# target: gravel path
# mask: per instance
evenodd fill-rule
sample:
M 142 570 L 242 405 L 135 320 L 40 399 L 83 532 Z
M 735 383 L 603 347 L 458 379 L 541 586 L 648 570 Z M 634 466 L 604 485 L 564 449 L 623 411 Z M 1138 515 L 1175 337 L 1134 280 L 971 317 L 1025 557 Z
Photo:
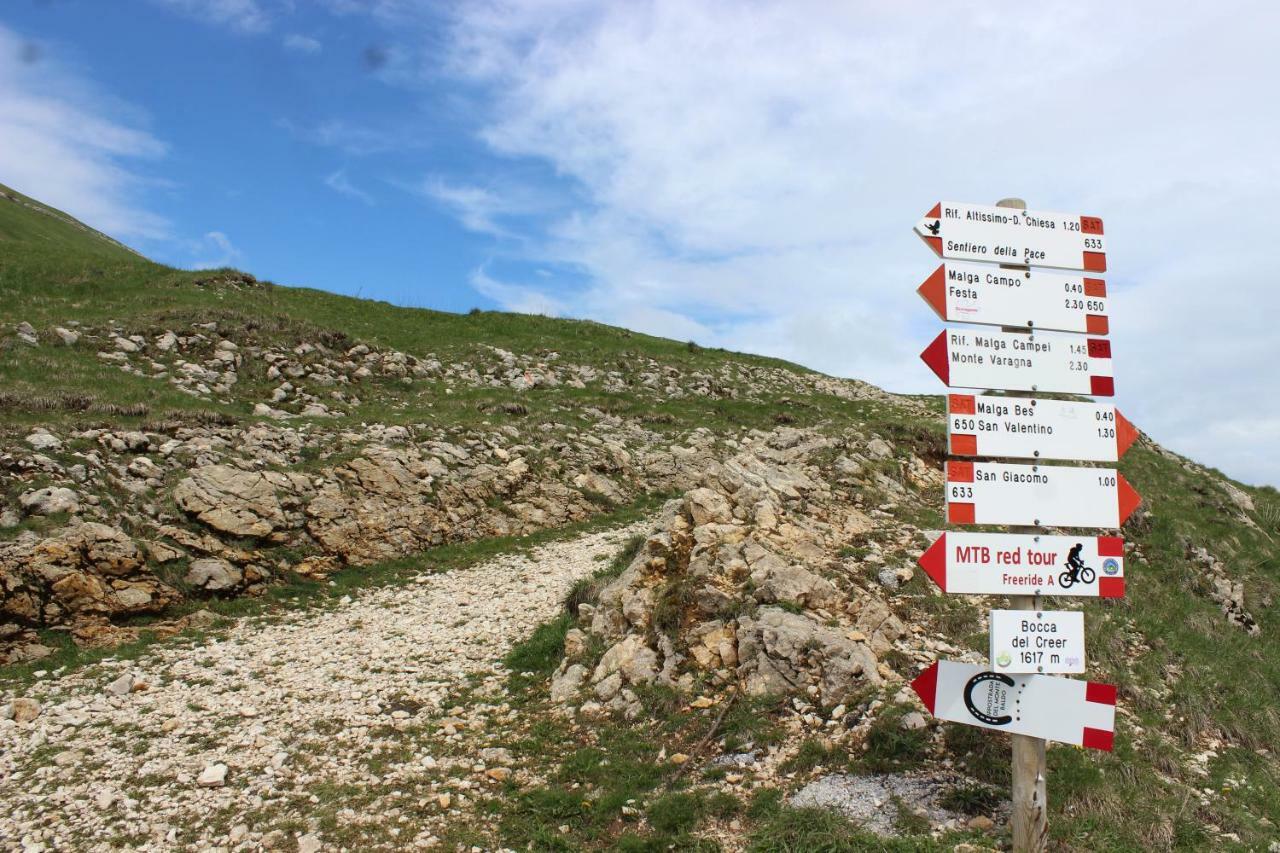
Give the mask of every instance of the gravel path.
M 458 730 L 476 722 L 442 717 L 467 690 L 493 688 L 504 676 L 500 661 L 512 643 L 555 614 L 571 583 L 598 570 L 647 522 L 543 546 L 529 557 L 508 556 L 456 572 L 422 575 L 408 586 L 370 589 L 332 607 L 245 619 L 220 637 L 195 645 L 159 644 L 137 660 L 112 660 L 61 676 L 53 672 L 19 697 L 7 695 L 0 736 L 0 847 L 17 850 L 209 850 L 300 850 L 429 847 L 474 790 L 501 780 L 502 749 L 475 756 L 457 756 Z

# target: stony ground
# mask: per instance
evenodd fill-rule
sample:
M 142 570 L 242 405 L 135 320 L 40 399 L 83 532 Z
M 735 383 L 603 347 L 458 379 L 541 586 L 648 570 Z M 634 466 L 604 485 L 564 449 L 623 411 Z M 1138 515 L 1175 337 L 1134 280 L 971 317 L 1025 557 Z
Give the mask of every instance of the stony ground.
M 7 849 L 294 850 L 429 847 L 463 815 L 472 791 L 500 785 L 509 773 L 501 748 L 463 756 L 454 748 L 467 721 L 449 719 L 451 704 L 470 690 L 504 678 L 501 656 L 533 627 L 555 615 L 574 580 L 590 575 L 646 525 L 641 523 L 545 546 L 529 555 L 503 557 L 468 569 L 434 575 L 426 565 L 410 585 L 368 590 L 331 608 L 243 620 L 217 638 L 161 645 L 135 660 L 112 660 L 66 675 L 50 671 L 20 696 L 9 695 L 0 727 L 0 844 Z

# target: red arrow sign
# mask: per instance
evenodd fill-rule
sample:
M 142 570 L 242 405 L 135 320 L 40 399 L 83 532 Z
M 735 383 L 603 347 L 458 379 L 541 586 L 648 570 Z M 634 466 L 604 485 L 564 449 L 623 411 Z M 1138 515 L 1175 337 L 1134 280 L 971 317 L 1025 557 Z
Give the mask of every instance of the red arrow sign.
M 922 359 L 944 383 L 951 387 L 1084 394 L 1098 396 L 1114 396 L 1110 340 L 1102 338 L 1086 338 L 1070 334 L 1048 333 L 1025 334 L 1006 332 L 982 332 L 965 329 L 952 329 L 941 332 L 921 354 Z
M 943 591 L 949 593 L 997 595 L 1025 595 L 1029 594 L 1110 598 L 1124 596 L 1124 543 L 1120 537 L 995 534 L 952 531 L 943 533 L 918 559 L 918 564 Z
M 945 259 L 1015 265 L 1043 266 L 1088 271 L 1106 271 L 1104 226 L 1100 218 L 1076 214 L 1023 210 L 963 203 L 943 202 L 935 205 L 917 224 L 915 230 L 932 250 Z
M 951 661 L 937 661 L 912 681 L 911 686 L 931 713 L 940 719 L 1108 751 L 1112 750 L 1117 690 L 1112 685 L 1044 675 L 1014 675 L 988 671 L 985 667 Z
M 948 394 L 949 447 L 952 455 L 987 457 L 1115 462 L 1127 451 L 1137 437 L 1137 429 L 1111 404 L 1075 402 L 1044 399 L 1028 400 L 997 395 Z
M 953 524 L 979 524 L 1119 528 L 1141 503 L 1141 497 L 1115 469 L 1065 466 L 1040 466 L 949 460 L 946 466 L 946 490 L 948 521 Z
M 1109 330 L 1107 290 L 1104 280 L 1076 273 L 1041 270 L 1011 270 L 987 265 L 948 261 L 936 269 L 917 291 L 942 319 L 948 321 L 1011 327 L 1021 327 L 1101 335 L 1107 335 Z

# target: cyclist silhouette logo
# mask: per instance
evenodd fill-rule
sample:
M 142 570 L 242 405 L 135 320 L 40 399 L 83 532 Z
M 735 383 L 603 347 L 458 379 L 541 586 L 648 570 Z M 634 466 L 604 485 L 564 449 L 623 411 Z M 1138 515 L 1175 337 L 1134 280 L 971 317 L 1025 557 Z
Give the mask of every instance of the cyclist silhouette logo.
M 1070 549 L 1066 562 L 1067 570 L 1062 572 L 1059 577 L 1060 586 L 1065 589 L 1072 587 L 1077 583 L 1090 584 L 1095 580 L 1096 574 L 1094 570 L 1086 566 L 1080 556 L 1083 549 L 1083 543 L 1078 543 Z

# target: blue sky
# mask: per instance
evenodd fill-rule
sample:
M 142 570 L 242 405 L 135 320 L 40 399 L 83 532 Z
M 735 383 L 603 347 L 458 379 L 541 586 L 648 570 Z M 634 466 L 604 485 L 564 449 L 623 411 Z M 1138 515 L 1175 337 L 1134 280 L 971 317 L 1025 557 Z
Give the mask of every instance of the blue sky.
M 11 0 L 0 8 L 0 181 L 67 210 L 162 261 L 181 266 L 230 263 L 266 279 L 459 312 L 474 306 L 589 317 L 652 333 L 774 355 L 904 392 L 941 390 L 916 356 L 940 326 L 913 291 L 936 264 L 910 227 L 937 200 L 984 202 L 1019 194 L 1037 208 L 1100 214 L 1107 224 L 1119 406 L 1159 441 L 1248 482 L 1280 483 L 1280 344 L 1273 327 L 1280 308 L 1268 217 L 1280 186 L 1277 162 L 1280 7 L 1270 3 L 960 2 L 913 8 L 898 4 L 747 0 L 490 0 L 452 4 L 422 0 L 118 0 L 108 16 L 97 0 Z

